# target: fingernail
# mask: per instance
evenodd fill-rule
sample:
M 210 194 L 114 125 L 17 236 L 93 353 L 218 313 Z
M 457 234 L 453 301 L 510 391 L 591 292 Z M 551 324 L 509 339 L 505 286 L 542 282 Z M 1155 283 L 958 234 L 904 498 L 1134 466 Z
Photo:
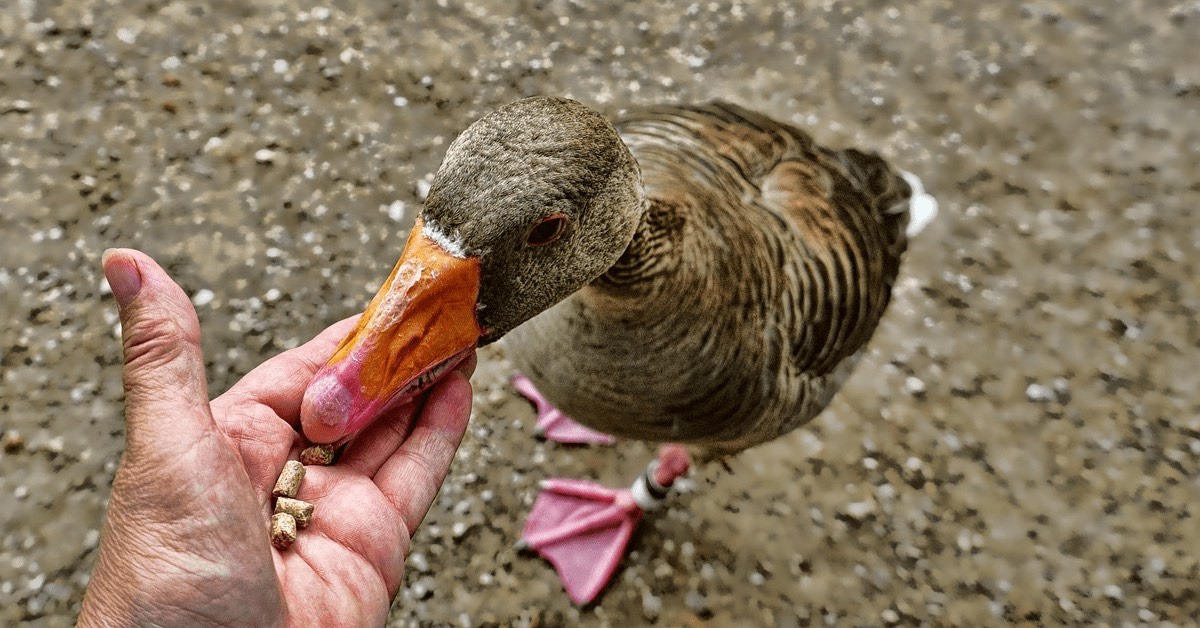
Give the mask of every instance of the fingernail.
M 142 282 L 140 274 L 134 261 L 127 257 L 114 257 L 115 249 L 108 249 L 103 253 L 102 260 L 104 272 L 119 308 L 125 308 L 137 295 L 140 291 Z

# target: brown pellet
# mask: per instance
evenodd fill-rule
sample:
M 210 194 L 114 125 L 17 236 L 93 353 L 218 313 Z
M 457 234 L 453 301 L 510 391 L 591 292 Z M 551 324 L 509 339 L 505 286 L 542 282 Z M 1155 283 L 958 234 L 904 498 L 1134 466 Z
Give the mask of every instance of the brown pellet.
M 302 480 L 305 474 L 304 466 L 298 461 L 289 460 L 286 463 L 273 489 L 272 494 L 277 497 L 285 497 L 294 498 L 298 491 Z
M 271 521 L 271 539 L 273 546 L 280 550 L 286 550 L 294 543 L 297 537 L 297 522 L 292 515 L 284 512 L 273 514 Z
M 315 445 L 302 450 L 299 456 L 300 462 L 306 465 L 312 465 L 325 466 L 330 464 L 333 460 L 336 449 L 333 445 Z
M 314 504 L 300 500 L 284 497 L 279 497 L 276 502 L 274 514 L 277 515 L 282 513 L 290 515 L 294 518 L 297 526 L 302 529 L 307 527 L 311 521 L 315 507 Z

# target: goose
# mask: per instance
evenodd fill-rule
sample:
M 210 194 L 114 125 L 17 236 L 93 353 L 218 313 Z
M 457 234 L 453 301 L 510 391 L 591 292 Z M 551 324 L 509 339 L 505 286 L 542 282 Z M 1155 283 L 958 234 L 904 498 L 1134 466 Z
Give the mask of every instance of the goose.
M 522 542 L 554 563 L 572 601 L 586 604 L 606 586 L 643 511 L 656 507 L 691 466 L 729 456 L 786 434 L 812 420 L 826 406 L 858 362 L 890 299 L 908 241 L 936 215 L 936 203 L 914 175 L 894 168 L 877 155 L 822 147 L 802 130 L 733 104 L 663 105 L 631 111 L 614 124 L 579 101 L 535 96 L 502 106 L 467 127 L 450 145 L 399 260 L 355 327 L 309 384 L 300 410 L 303 435 L 314 443 L 344 444 L 387 410 L 410 401 L 476 349 L 506 336 L 508 353 L 520 372 L 519 388 L 539 405 L 539 415 L 555 412 L 602 434 L 661 443 L 657 457 L 628 489 L 616 490 L 572 480 L 547 480 L 526 524 Z

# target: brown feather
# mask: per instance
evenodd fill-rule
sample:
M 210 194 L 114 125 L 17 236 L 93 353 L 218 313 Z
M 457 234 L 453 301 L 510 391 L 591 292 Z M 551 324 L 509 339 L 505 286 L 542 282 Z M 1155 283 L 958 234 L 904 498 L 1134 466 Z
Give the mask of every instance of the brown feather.
M 599 279 L 513 332 L 512 357 L 550 399 L 583 424 L 623 437 L 698 444 L 703 458 L 730 453 L 777 437 L 807 422 L 823 409 L 849 374 L 885 310 L 906 244 L 907 212 L 893 210 L 911 195 L 907 182 L 876 155 L 822 148 L 802 131 L 731 104 L 713 103 L 694 107 L 655 107 L 626 115 L 615 127 L 640 166 L 647 203 L 632 242 L 614 266 Z

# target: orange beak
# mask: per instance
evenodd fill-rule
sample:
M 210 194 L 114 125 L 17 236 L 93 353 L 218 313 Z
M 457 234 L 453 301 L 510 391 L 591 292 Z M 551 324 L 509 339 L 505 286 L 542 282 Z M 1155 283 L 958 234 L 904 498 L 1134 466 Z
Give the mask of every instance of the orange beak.
M 369 305 L 357 325 L 341 343 L 326 365 L 319 369 L 306 390 L 301 407 L 302 433 L 313 443 L 341 443 L 354 436 L 387 411 L 412 400 L 470 354 L 482 333 L 475 318 L 481 270 L 479 258 L 454 256 L 424 234 L 423 221 L 417 219 L 399 261 Z

